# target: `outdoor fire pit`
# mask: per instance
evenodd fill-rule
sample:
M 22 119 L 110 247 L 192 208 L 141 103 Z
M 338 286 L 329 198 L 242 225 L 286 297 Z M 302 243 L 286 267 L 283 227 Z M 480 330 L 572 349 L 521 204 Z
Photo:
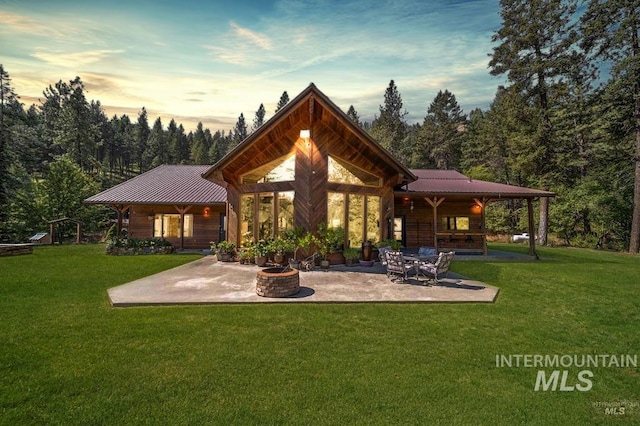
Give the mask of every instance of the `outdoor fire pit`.
M 298 293 L 300 289 L 299 282 L 299 271 L 295 269 L 290 269 L 287 267 L 275 267 L 259 270 L 257 273 L 256 292 L 259 296 L 276 298 L 281 297 L 287 297 Z

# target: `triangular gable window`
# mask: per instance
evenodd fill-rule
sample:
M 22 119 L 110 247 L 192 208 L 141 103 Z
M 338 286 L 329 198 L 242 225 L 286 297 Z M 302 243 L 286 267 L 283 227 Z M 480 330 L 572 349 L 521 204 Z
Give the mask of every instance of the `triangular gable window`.
M 242 181 L 244 184 L 253 183 L 295 181 L 295 153 L 294 153 L 266 164 L 246 174 L 242 177 Z
M 376 176 L 368 172 L 349 164 L 343 160 L 329 156 L 328 159 L 328 182 L 343 183 L 364 186 L 380 186 L 380 179 Z

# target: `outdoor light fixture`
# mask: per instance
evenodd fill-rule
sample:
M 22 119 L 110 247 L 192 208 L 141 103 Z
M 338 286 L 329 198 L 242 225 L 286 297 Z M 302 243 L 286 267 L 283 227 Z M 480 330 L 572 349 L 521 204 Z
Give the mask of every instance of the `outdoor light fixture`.
M 471 207 L 471 212 L 474 214 L 480 214 L 482 211 L 482 207 L 479 205 L 474 203 Z
M 206 218 L 208 218 L 210 215 L 210 209 L 209 207 L 205 207 L 203 212 L 203 216 Z
M 310 137 L 310 130 L 306 129 L 300 131 L 300 138 L 305 139 L 309 139 Z
M 151 221 L 154 219 L 155 215 L 154 211 L 152 210 L 147 216 L 148 220 Z

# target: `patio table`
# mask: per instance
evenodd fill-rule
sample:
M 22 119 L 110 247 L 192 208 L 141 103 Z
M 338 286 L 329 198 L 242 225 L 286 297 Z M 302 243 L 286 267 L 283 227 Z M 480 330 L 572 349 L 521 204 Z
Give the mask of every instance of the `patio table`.
M 435 264 L 438 258 L 438 255 L 432 256 L 423 256 L 405 255 L 403 257 L 406 263 L 412 263 L 414 267 L 415 273 L 418 280 L 421 275 L 426 279 L 429 278 L 422 274 L 419 267 L 423 263 L 430 263 Z

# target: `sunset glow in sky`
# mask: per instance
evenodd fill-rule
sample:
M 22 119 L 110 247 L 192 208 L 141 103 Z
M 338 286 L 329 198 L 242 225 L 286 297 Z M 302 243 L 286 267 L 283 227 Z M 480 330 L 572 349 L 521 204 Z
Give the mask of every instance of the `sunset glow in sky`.
M 100 100 L 108 116 L 128 114 L 134 122 L 141 108 L 146 106 L 151 124 L 160 115 L 166 127 L 171 117 L 191 131 L 199 120 L 212 131 L 232 128 L 241 112 L 250 124 L 261 102 L 270 118 L 283 91 L 293 98 L 312 82 L 345 111 L 353 104 L 362 119 L 371 120 L 377 113 L 390 80 L 394 79 L 407 109 L 409 122 L 421 122 L 437 91 L 447 89 L 453 93 L 466 113 L 476 107 L 487 108 L 504 78 L 490 77 L 488 66 L 492 35 L 500 26 L 498 0 L 424 0 L 372 1 L 366 0 L 246 0 L 224 1 L 113 0 L 108 2 L 68 0 L 0 0 L 0 61 L 11 76 L 13 86 L 25 105 L 39 104 L 44 88 L 60 80 L 67 82 L 79 75 L 85 84 L 88 99 Z

